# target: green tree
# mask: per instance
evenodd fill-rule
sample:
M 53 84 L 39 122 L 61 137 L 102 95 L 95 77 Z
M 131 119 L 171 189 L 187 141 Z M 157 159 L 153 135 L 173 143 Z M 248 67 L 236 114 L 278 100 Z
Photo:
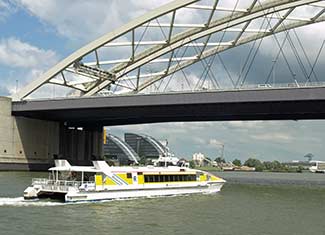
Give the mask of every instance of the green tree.
M 141 155 L 139 163 L 142 165 L 146 165 L 146 157 L 142 156 Z
M 250 167 L 254 167 L 256 171 L 262 171 L 264 170 L 264 166 L 260 160 L 253 158 L 249 158 L 249 159 L 245 161 L 244 165 Z
M 232 163 L 236 166 L 241 166 L 242 165 L 240 160 L 238 159 L 234 159 Z
M 139 160 L 140 165 L 145 165 L 143 166 L 149 165 L 153 165 L 153 163 L 151 159 L 147 159 L 145 156 L 141 156 L 140 158 L 140 162 Z
M 299 165 L 296 170 L 297 173 L 302 173 L 304 169 L 304 167 L 300 165 Z
M 273 166 L 272 162 L 268 161 L 264 161 L 266 162 L 263 162 L 264 168 L 269 171 L 272 171 Z
M 244 165 L 250 167 L 255 167 L 261 165 L 262 165 L 261 161 L 257 159 L 253 158 L 250 158 L 245 161 Z
M 271 162 L 269 161 L 263 162 L 264 168 L 269 171 L 276 171 L 274 172 L 286 171 L 287 169 L 287 167 L 283 164 L 278 161 L 277 162 L 276 160 Z
M 309 153 L 305 155 L 304 158 L 307 158 L 308 161 L 311 161 L 313 159 L 314 155 L 311 153 Z
M 282 171 L 285 167 L 278 161 L 273 161 L 272 163 L 273 167 L 273 171 Z
M 261 172 L 265 169 L 264 168 L 262 164 L 260 165 L 259 165 L 255 167 L 255 171 L 260 172 Z
M 195 166 L 196 166 L 194 161 L 192 160 L 188 162 L 190 163 L 189 164 L 190 168 L 195 168 Z
M 225 159 L 222 157 L 218 157 L 214 160 L 218 163 L 225 163 Z

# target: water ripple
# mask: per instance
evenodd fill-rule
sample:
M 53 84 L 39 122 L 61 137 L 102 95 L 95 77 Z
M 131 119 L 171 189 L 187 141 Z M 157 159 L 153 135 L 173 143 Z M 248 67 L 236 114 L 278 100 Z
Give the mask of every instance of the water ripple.
M 34 206 L 38 206 L 42 207 L 47 206 L 61 206 L 66 204 L 62 202 L 47 201 L 37 200 L 39 199 L 31 200 L 24 200 L 24 198 L 22 197 L 16 197 L 12 198 L 6 197 L 0 197 L 0 206 L 14 206 L 21 207 Z

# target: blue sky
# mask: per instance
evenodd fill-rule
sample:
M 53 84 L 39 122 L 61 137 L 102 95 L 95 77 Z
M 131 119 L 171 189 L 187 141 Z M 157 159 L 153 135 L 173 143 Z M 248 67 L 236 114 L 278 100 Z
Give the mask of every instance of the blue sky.
M 73 0 L 0 0 L 0 95 L 9 95 L 35 78 L 52 66 L 83 45 L 105 33 L 118 27 L 132 19 L 168 1 L 169 0 L 97 0 L 93 1 Z M 114 127 L 109 128 L 110 132 L 122 137 L 124 132 L 138 132 L 150 134 L 162 140 L 167 139 L 172 150 L 179 156 L 188 158 L 195 152 L 203 152 L 213 159 L 220 154 L 220 143 L 225 143 L 225 155 L 228 160 L 235 158 L 243 160 L 254 156 L 263 160 L 302 160 L 304 155 L 310 152 L 314 154 L 317 159 L 325 160 L 324 148 L 325 126 L 325 121 L 282 121 L 270 122 L 259 121 L 255 122 L 209 122 L 187 123 L 171 123 Z M 314 55 L 324 38 L 324 23 L 297 30 L 304 44 L 309 46 L 309 51 Z M 265 42 L 264 49 L 259 53 L 260 61 L 255 69 L 257 78 L 266 61 L 272 61 L 273 42 L 270 40 Z M 325 52 L 320 62 L 318 73 L 323 74 L 324 62 Z M 236 51 L 236 56 L 246 55 L 245 47 Z M 233 52 L 229 51 L 224 57 L 233 58 Z

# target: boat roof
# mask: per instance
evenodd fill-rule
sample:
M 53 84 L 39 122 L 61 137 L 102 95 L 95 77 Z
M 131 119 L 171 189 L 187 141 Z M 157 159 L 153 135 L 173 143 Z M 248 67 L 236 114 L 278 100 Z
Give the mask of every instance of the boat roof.
M 192 172 L 193 173 L 198 172 L 198 170 L 188 168 L 174 167 L 152 167 L 148 166 L 140 167 L 125 166 L 121 167 L 111 166 L 110 165 L 109 170 L 113 172 L 148 172 L 146 173 L 153 172 L 167 172 L 172 173 L 170 172 L 184 173 L 188 173 Z M 92 166 L 55 166 L 57 167 L 52 167 L 47 170 L 52 171 L 64 171 L 85 172 L 91 172 L 98 173 L 96 172 L 101 172 L 103 171 Z
M 49 168 L 49 171 L 67 171 L 84 172 L 99 172 L 101 171 L 92 166 L 57 166 Z
M 312 161 L 309 162 L 311 163 L 325 163 L 325 161 L 316 160 L 312 160 Z
M 66 160 L 55 160 L 55 165 L 57 166 L 49 168 L 49 171 L 63 171 L 86 172 L 95 172 L 93 173 L 109 171 L 112 172 L 132 172 L 155 173 L 160 172 L 165 173 L 172 173 L 185 174 L 192 173 L 201 172 L 200 170 L 192 169 L 184 167 L 172 166 L 165 167 L 143 166 L 110 166 L 104 161 L 93 161 L 94 166 L 73 166 Z

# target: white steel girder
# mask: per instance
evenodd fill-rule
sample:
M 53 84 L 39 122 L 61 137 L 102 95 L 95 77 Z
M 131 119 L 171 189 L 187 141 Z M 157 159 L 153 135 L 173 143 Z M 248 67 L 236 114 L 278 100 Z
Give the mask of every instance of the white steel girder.
M 13 100 L 22 100 L 33 92 L 40 87 L 49 81 L 64 70 L 71 65 L 76 61 L 80 59 L 86 55 L 99 48 L 130 31 L 135 28 L 139 27 L 145 23 L 153 19 L 191 4 L 196 2 L 199 0 L 177 0 L 158 8 L 153 10 L 142 16 L 132 21 L 113 31 L 108 33 L 101 37 L 91 42 L 70 55 L 53 67 L 46 72 L 40 77 L 21 89 L 18 93 L 13 96 Z
M 232 48 L 257 40 L 270 35 L 272 34 L 271 32 L 264 32 L 266 33 L 261 33 L 257 35 L 244 37 L 240 39 L 237 43 L 230 46 L 227 46 L 215 47 L 203 52 L 201 58 L 202 59 L 204 59 L 217 53 L 219 53 Z M 141 91 L 148 87 L 154 83 L 164 78 L 165 77 L 170 75 L 195 63 L 197 63 L 198 59 L 191 59 L 193 60 L 184 61 L 174 66 L 170 67 L 168 73 L 166 73 L 162 75 L 153 77 L 149 80 L 148 80 L 140 86 L 139 85 L 138 91 Z M 274 34 L 282 32 L 288 30 L 306 25 L 307 24 L 305 24 L 301 22 L 296 22 L 298 23 L 294 23 L 284 26 L 286 27 L 280 27 L 273 31 L 273 35 Z M 325 21 L 325 16 L 319 18 L 314 22 L 316 23 Z M 312 22 L 308 23 L 311 24 Z
M 259 1 L 253 0 L 251 6 L 247 9 L 234 9 L 232 10 L 218 7 L 218 0 L 215 1 L 213 6 L 202 6 L 194 4 L 201 0 L 176 0 L 142 16 L 86 45 L 63 60 L 40 77 L 26 86 L 13 97 L 14 100 L 22 100 L 35 91 L 44 84 L 56 84 L 80 90 L 84 96 L 90 96 L 94 95 L 106 87 L 126 77 L 134 77 L 127 74 L 138 69 L 138 79 L 147 77 L 150 78 L 140 85 L 138 80 L 135 91 L 138 92 L 167 76 L 195 63 L 207 57 L 231 48 L 287 30 L 323 21 L 325 21 L 324 12 L 324 5 L 318 4 L 319 0 L 269 0 L 259 4 Z M 156 27 L 151 21 L 156 20 L 160 17 L 172 13 L 169 34 L 165 41 L 150 41 L 144 42 L 136 41 L 134 35 L 137 28 L 153 25 Z M 173 27 L 179 27 L 182 25 L 174 23 L 176 11 L 184 8 L 200 8 L 207 12 L 210 16 L 206 24 L 191 28 L 185 27 L 184 31 L 172 36 Z M 99 61 L 98 49 L 108 46 L 128 46 L 132 48 L 132 55 L 130 59 L 123 59 L 112 61 Z M 312 5 L 320 8 L 319 13 L 310 19 L 294 17 L 290 17 L 290 14 L 295 8 L 307 5 Z M 251 21 L 263 17 L 278 19 L 278 23 L 274 28 L 258 30 L 246 29 Z M 94 82 L 82 82 L 73 84 L 65 81 L 59 82 L 54 78 L 65 71 L 71 72 L 91 78 Z M 231 41 L 215 43 L 209 42 L 210 36 L 218 32 L 224 32 L 227 31 L 239 32 L 237 38 Z M 196 57 L 190 57 L 178 58 L 173 57 L 175 50 L 182 47 L 192 47 L 197 46 L 202 48 Z M 167 63 L 167 69 L 157 73 L 152 73 L 152 76 L 141 74 L 141 67 L 149 63 L 155 63 L 159 63 L 163 62 Z M 130 32 L 132 36 L 131 42 L 117 43 L 112 41 Z M 92 53 L 96 53 L 96 62 L 87 63 L 83 63 L 82 58 Z M 213 14 L 218 11 L 232 12 L 228 15 L 216 20 L 212 19 Z M 136 53 L 136 46 L 143 45 L 154 45 L 141 52 Z M 104 64 L 117 64 L 108 71 L 101 70 L 100 66 Z M 205 37 L 209 38 L 203 43 L 196 43 L 195 41 Z M 275 13 L 286 11 L 288 13 L 281 16 L 274 16 Z M 290 20 L 292 23 L 282 26 L 283 20 Z M 242 24 L 246 24 L 242 29 L 234 28 Z M 171 53 L 170 58 L 160 58 L 169 53 Z M 243 35 L 246 31 L 252 35 L 243 37 Z M 174 61 L 178 61 L 177 65 L 170 65 Z M 88 84 L 84 87 L 79 86 L 84 83 Z M 162 25 L 166 28 L 166 23 Z

